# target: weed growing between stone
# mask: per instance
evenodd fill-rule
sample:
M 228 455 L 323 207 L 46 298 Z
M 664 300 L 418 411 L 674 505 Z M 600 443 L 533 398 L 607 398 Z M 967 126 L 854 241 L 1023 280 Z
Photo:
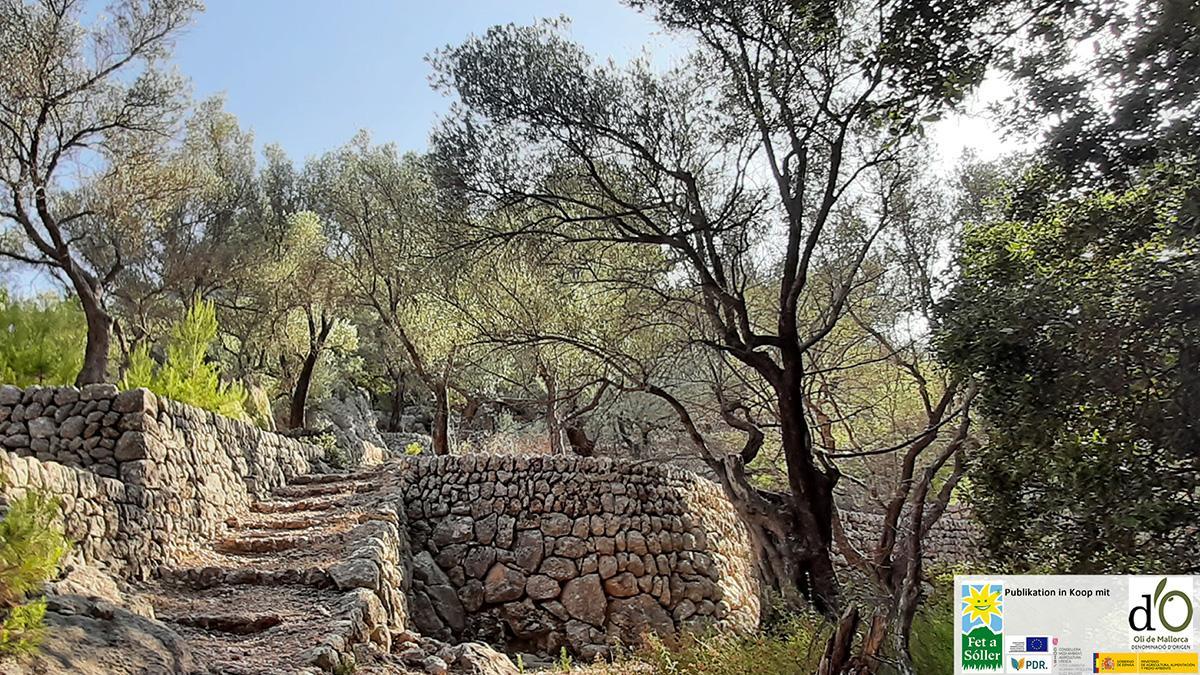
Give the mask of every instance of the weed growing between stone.
M 332 433 L 324 433 L 314 437 L 314 442 L 324 449 L 324 460 L 331 468 L 341 471 L 349 469 L 352 465 L 352 461 L 350 455 L 344 448 L 340 447 L 336 438 Z

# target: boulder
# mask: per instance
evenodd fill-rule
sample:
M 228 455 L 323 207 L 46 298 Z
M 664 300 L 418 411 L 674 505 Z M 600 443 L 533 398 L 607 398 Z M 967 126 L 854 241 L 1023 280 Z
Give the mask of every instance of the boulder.
M 369 399 L 365 390 L 344 386 L 337 387 L 332 395 L 311 408 L 308 414 L 308 426 L 316 429 L 329 428 L 337 440 L 338 447 L 349 453 L 351 466 L 361 466 L 377 464 L 390 454 L 384 441 L 379 433 L 375 414 L 369 404 Z
M 476 642 L 458 644 L 451 649 L 453 671 L 465 675 L 518 675 L 519 671 L 508 657 L 485 644 Z
M 640 594 L 630 598 L 612 600 L 609 606 L 609 630 L 619 638 L 623 644 L 632 645 L 639 644 L 647 633 L 654 633 L 669 644 L 675 640 L 675 627 L 671 615 L 650 595 Z
M 198 667 L 186 642 L 165 624 L 118 607 L 106 601 L 73 595 L 57 595 L 48 597 L 45 637 L 39 650 L 10 666 L 0 662 L 0 672 L 18 674 L 25 673 L 43 675 L 141 675 L 145 673 L 180 674 L 197 672 Z

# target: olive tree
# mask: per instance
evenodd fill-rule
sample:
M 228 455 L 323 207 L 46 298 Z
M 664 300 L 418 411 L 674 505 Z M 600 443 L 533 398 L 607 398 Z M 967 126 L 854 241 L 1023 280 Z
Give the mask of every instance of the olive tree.
M 109 286 L 132 258 L 146 254 L 146 235 L 157 226 L 161 200 L 178 192 L 183 178 L 160 166 L 161 146 L 172 138 L 185 103 L 181 79 L 157 67 L 199 4 L 196 0 L 122 0 L 87 28 L 80 24 L 84 3 L 71 0 L 0 1 L 0 187 L 0 218 L 16 236 L 6 236 L 0 244 L 0 256 L 61 274 L 79 298 L 88 324 L 84 362 L 76 381 L 81 384 L 105 381 L 113 321 L 107 306 Z M 84 245 L 104 254 L 83 255 Z

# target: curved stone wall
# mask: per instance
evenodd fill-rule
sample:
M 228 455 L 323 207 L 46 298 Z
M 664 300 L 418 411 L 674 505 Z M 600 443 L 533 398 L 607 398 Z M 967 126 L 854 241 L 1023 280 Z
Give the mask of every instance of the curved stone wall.
M 673 467 L 568 457 L 451 456 L 408 459 L 404 477 L 404 495 L 414 556 L 413 585 L 410 595 L 410 618 L 420 632 L 448 640 L 474 639 L 508 645 L 509 650 L 554 653 L 564 646 L 587 661 L 616 644 L 634 645 L 647 630 L 669 639 L 680 632 L 707 628 L 750 629 L 758 624 L 760 601 L 746 530 L 716 485 Z

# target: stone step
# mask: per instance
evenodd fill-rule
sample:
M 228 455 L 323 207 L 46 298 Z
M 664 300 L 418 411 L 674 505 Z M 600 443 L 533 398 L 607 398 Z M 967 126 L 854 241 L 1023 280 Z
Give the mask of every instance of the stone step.
M 282 499 L 258 501 L 251 505 L 251 511 L 258 513 L 293 513 L 307 511 L 326 511 L 344 506 L 346 494 L 335 498 L 319 498 L 295 500 Z
M 267 613 L 254 615 L 248 614 L 193 615 L 174 617 L 162 617 L 167 621 L 180 625 L 203 630 L 229 633 L 237 635 L 245 635 L 261 632 L 278 625 L 283 621 L 279 615 Z
M 372 472 L 343 472 L 345 473 L 304 474 L 294 477 L 289 483 L 293 485 L 338 483 L 361 480 L 376 477 L 377 474 Z
M 319 484 L 285 485 L 275 489 L 272 494 L 277 498 L 292 499 L 317 497 L 331 495 L 349 495 L 375 491 L 379 486 L 365 482 L 358 481 L 354 482 L 346 482 Z
M 244 532 L 238 535 L 221 539 L 214 543 L 213 548 L 220 553 L 238 554 L 276 553 L 299 548 L 313 547 L 320 544 L 328 544 L 332 534 L 323 534 L 312 536 L 279 536 L 273 533 L 261 533 L 262 536 L 244 536 Z
M 341 595 L 335 591 L 302 586 L 222 585 L 207 589 L 193 590 L 162 584 L 154 588 L 150 598 L 158 617 L 180 633 L 198 656 L 208 664 L 209 672 L 284 673 L 308 672 L 311 650 L 330 634 L 340 632 L 338 625 L 344 602 Z
M 366 519 L 355 512 L 330 512 L 314 517 L 306 518 L 303 525 L 299 522 L 289 522 L 280 528 L 275 521 L 248 521 L 232 529 L 222 539 L 248 539 L 335 536 L 346 531 Z
M 261 513 L 247 513 L 241 516 L 229 518 L 226 523 L 230 529 L 229 536 L 235 536 L 242 533 L 273 531 L 277 533 L 285 532 L 324 529 L 332 526 L 347 527 L 363 522 L 370 517 L 364 511 L 348 509 L 330 509 L 308 512 L 301 511 L 295 512 L 282 511 Z
M 262 569 L 258 567 L 240 566 L 209 566 L 172 568 L 161 571 L 160 577 L 163 582 L 193 590 L 202 590 L 221 585 L 304 585 L 319 588 L 331 588 L 335 585 L 328 573 L 320 567 L 313 566 L 282 567 L 278 569 Z

